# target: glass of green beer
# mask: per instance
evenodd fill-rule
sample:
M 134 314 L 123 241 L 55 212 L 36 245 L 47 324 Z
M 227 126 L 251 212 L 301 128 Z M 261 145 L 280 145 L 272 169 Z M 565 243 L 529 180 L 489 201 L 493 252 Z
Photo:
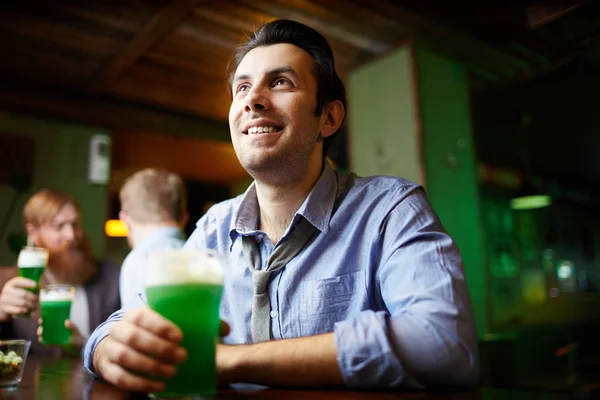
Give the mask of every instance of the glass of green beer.
M 175 376 L 165 381 L 166 386 L 163 392 L 150 395 L 156 398 L 180 397 L 195 399 L 210 398 L 216 391 L 217 378 L 215 360 L 215 352 L 218 339 L 220 322 L 219 311 L 223 280 L 222 259 L 218 254 L 210 251 L 164 249 L 149 254 L 147 266 L 146 293 L 149 305 L 152 309 L 171 321 L 183 331 L 182 345 L 188 352 L 187 360 L 179 365 Z
M 48 263 L 48 252 L 46 249 L 37 247 L 28 246 L 23 248 L 19 254 L 17 263 L 18 267 L 18 275 L 35 281 L 37 284 L 36 288 L 30 289 L 26 289 L 34 293 L 38 293 L 39 289 L 39 282 Z M 27 313 L 20 315 L 15 315 L 15 317 L 22 317 L 29 318 L 31 314 L 29 310 Z
M 72 301 L 74 293 L 74 287 L 67 285 L 58 285 L 48 285 L 43 287 L 40 292 L 40 299 L 42 323 L 42 343 L 53 345 L 65 345 L 70 343 L 71 337 L 71 331 L 65 327 L 65 321 L 70 318 L 70 313 Z

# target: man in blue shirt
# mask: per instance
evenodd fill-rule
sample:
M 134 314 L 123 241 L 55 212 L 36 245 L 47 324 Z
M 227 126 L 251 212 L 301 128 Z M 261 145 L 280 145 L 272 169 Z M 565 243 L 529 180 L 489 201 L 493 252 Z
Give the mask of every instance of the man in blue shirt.
M 176 173 L 150 168 L 139 171 L 127 178 L 119 193 L 121 205 L 119 217 L 128 228 L 128 241 L 132 249 L 123 262 L 120 273 L 119 284 L 119 292 L 122 306 L 130 304 L 140 293 L 144 293 L 144 287 L 146 272 L 146 261 L 148 253 L 154 250 L 168 248 L 180 248 L 185 244 L 184 236 L 181 230 L 188 221 L 187 200 L 184 182 Z
M 475 385 L 479 376 L 476 331 L 459 250 L 429 205 L 422 187 L 399 178 L 383 177 L 360 178 L 336 173 L 325 160 L 326 149 L 345 118 L 345 89 L 335 71 L 332 51 L 324 37 L 310 28 L 292 21 L 274 21 L 262 27 L 236 54 L 231 82 L 232 100 L 229 117 L 232 141 L 241 164 L 256 180 L 243 195 L 216 205 L 199 222 L 186 247 L 215 249 L 226 256 L 221 316 L 230 326 L 230 332 L 218 346 L 217 363 L 220 383 L 249 382 L 273 386 L 312 387 L 340 386 L 371 389 L 447 385 Z M 147 307 L 117 313 L 93 334 L 86 349 L 85 362 L 91 372 L 123 388 L 138 391 L 161 391 L 162 383 L 147 376 L 171 376 L 187 353 L 178 345 L 183 332 Z M 275 267 L 262 292 L 256 276 Z M 288 257 L 295 246 L 300 251 Z

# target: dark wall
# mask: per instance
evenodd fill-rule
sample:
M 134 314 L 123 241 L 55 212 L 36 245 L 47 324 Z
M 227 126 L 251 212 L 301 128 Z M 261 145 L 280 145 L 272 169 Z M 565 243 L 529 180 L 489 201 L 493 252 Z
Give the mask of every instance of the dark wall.
M 521 171 L 525 168 L 523 157 L 525 151 L 533 173 L 568 184 L 587 187 L 600 185 L 600 81 L 600 72 L 582 63 L 571 65 L 527 83 L 472 93 L 473 123 L 477 153 L 480 160 L 490 165 L 513 168 Z M 521 112 L 527 112 L 531 118 L 529 129 L 524 131 L 519 127 Z

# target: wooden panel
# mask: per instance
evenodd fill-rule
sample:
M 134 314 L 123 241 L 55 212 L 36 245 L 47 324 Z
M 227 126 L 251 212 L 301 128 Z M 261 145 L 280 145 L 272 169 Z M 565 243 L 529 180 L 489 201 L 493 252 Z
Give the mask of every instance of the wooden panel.
M 18 136 L 16 131 L 15 134 L 0 134 L 0 184 L 9 184 L 14 183 L 15 176 L 23 176 L 29 179 L 33 176 L 33 171 L 35 156 L 35 140 L 31 137 Z
M 165 169 L 178 173 L 187 179 L 230 185 L 249 178 L 248 173 L 239 164 L 231 143 L 227 143 L 183 137 L 146 133 L 116 132 L 113 135 L 113 175 L 111 184 L 120 187 L 124 178 L 134 171 L 144 168 L 151 167 Z

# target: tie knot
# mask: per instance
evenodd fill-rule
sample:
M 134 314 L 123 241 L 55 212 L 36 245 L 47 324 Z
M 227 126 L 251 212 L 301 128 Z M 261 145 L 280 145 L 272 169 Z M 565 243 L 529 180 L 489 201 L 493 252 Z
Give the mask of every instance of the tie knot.
M 254 294 L 260 294 L 265 293 L 267 289 L 267 285 L 272 271 L 260 270 L 253 270 L 252 273 L 252 277 L 254 290 Z

